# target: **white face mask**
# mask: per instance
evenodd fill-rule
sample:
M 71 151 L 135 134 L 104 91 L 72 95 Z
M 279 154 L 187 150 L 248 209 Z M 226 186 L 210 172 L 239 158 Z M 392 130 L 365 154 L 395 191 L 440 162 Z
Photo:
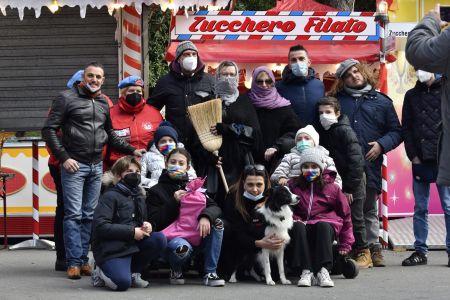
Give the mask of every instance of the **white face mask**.
M 93 94 L 97 92 L 101 89 L 101 85 L 100 87 L 97 87 L 95 88 L 90 85 L 91 84 L 85 83 L 86 88 Z
M 433 73 L 425 72 L 427 71 L 417 70 L 416 73 L 416 75 L 419 81 L 423 83 L 428 82 L 432 77 Z
M 264 196 L 264 194 L 262 193 L 255 196 L 246 191 L 244 191 L 243 196 L 248 199 L 252 201 L 257 201 L 261 200 Z
M 185 58 L 184 58 L 182 62 L 182 66 L 184 70 L 191 72 L 195 71 L 197 67 L 197 57 L 190 56 Z
M 320 122 L 322 126 L 325 130 L 329 130 L 330 126 L 338 122 L 338 118 L 337 117 L 334 113 L 326 114 L 325 113 L 320 115 Z
M 308 66 L 306 63 L 302 62 L 296 62 L 298 63 L 291 64 L 291 68 L 292 72 L 294 75 L 299 77 L 302 76 L 307 76 L 308 72 Z

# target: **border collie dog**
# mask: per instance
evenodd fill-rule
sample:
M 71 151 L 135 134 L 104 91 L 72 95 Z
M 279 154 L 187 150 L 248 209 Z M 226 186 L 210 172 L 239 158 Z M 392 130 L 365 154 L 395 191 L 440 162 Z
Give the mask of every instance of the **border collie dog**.
M 293 212 L 289 206 L 297 204 L 299 200 L 297 196 L 291 193 L 287 187 L 281 186 L 277 186 L 266 191 L 268 197 L 263 206 L 257 209 L 260 214 L 264 216 L 266 228 L 265 229 L 265 236 L 273 236 L 284 241 L 284 245 L 279 250 L 262 249 L 258 252 L 256 260 L 262 267 L 267 285 L 275 285 L 275 283 L 272 279 L 271 275 L 270 260 L 270 256 L 275 257 L 277 262 L 280 278 L 282 284 L 292 284 L 286 278 L 284 270 L 284 251 L 286 246 L 290 241 L 288 230 L 292 228 L 293 224 Z

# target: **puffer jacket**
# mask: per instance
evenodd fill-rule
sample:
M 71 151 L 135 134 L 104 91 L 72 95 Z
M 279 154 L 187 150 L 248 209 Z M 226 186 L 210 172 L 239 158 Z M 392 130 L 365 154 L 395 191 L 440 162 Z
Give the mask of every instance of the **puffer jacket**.
M 112 147 L 126 154 L 133 154 L 135 148 L 119 137 L 115 133 L 112 126 L 108 104 L 103 95 L 92 98 L 84 92 L 80 86 L 74 86 L 72 89 L 61 92 L 53 102 L 48 118 L 42 130 L 42 134 L 43 138 L 53 153 L 60 162 L 63 163 L 70 158 L 85 164 L 95 164 L 102 161 L 102 152 L 103 146 L 107 143 Z M 62 139 L 59 138 L 57 133 L 60 128 L 62 129 Z
M 424 83 L 417 81 L 416 85 L 405 94 L 402 113 L 402 133 L 404 140 L 406 153 L 411 162 L 416 155 L 421 161 L 428 162 L 437 162 L 438 145 L 438 141 L 441 131 L 440 126 L 441 120 L 441 81 L 437 80 L 429 87 Z
M 341 112 L 348 116 L 351 125 L 356 134 L 364 155 L 373 147 L 368 142 L 378 142 L 382 148 L 384 154 L 396 148 L 402 142 L 401 131 L 401 126 L 392 101 L 389 97 L 373 89 L 359 98 L 356 98 L 344 92 L 339 92 L 336 97 L 339 101 L 341 106 Z M 384 156 L 380 155 L 377 159 L 372 162 L 365 160 L 365 171 L 367 179 L 367 186 L 381 192 L 381 167 Z
M 135 227 L 141 227 L 143 222 L 147 220 L 147 213 L 145 203 L 145 197 L 142 189 L 140 194 L 133 196 L 124 192 L 117 187 L 117 179 L 110 172 L 106 172 L 102 179 L 103 184 L 109 187 L 100 199 L 94 213 L 93 224 L 92 248 L 94 257 L 97 264 L 100 265 L 105 261 L 110 259 L 129 255 L 139 252 L 139 249 L 134 238 L 134 233 Z M 136 219 L 137 213 L 139 209 L 142 220 Z
M 299 121 L 307 125 L 309 124 L 313 125 L 318 124 L 317 109 L 317 104 L 320 98 L 324 96 L 325 89 L 323 83 L 319 80 L 315 78 L 315 69 L 309 68 L 307 76 L 298 77 L 293 74 L 289 66 L 286 66 L 282 73 L 282 80 L 277 82 L 276 87 L 280 95 L 290 101 Z
M 146 188 L 150 188 L 158 183 L 159 178 L 161 175 L 164 168 L 165 170 L 165 158 L 157 148 L 154 143 L 149 150 L 143 155 L 141 163 L 142 168 L 141 171 L 141 182 L 142 186 Z M 189 179 L 190 180 L 197 178 L 196 172 L 192 166 L 191 166 L 187 173 L 188 173 Z M 178 143 L 176 148 L 184 148 L 184 145 L 182 143 Z
M 334 229 L 339 242 L 338 249 L 345 251 L 350 251 L 355 240 L 354 240 L 351 217 L 351 211 L 346 197 L 337 185 L 333 184 L 334 180 L 335 172 L 331 171 L 325 170 L 322 176 L 325 185 L 322 190 L 313 182 L 309 187 L 303 190 L 291 179 L 288 183 L 290 190 L 299 197 L 299 203 L 293 208 L 294 216 L 294 221 L 301 222 L 308 224 L 315 224 L 319 222 L 325 222 L 330 224 Z
M 301 154 L 295 147 L 291 149 L 291 153 L 284 155 L 284 156 L 279 165 L 275 170 L 271 176 L 271 181 L 276 184 L 280 178 L 292 178 L 297 177 L 301 175 L 301 169 L 300 162 Z M 323 147 L 319 145 L 318 148 L 323 152 L 324 156 L 324 170 L 328 170 L 336 172 L 336 177 L 334 182 L 340 187 L 342 187 L 342 182 L 341 178 L 337 172 L 335 164 L 333 159 L 329 155 L 329 151 Z

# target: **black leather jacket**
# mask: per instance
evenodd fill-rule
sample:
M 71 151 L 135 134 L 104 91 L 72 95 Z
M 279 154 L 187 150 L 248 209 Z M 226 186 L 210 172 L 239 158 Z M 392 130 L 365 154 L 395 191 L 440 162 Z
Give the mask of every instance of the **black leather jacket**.
M 52 152 L 62 163 L 71 158 L 82 163 L 89 164 L 95 164 L 102 161 L 102 148 L 106 143 L 120 151 L 127 154 L 132 154 L 135 148 L 131 146 L 125 141 L 116 135 L 112 127 L 109 109 L 106 99 L 101 95 L 93 98 L 85 93 L 79 86 L 75 86 L 74 88 L 61 92 L 53 103 L 47 120 L 42 130 L 42 136 Z M 62 131 L 62 140 L 58 137 L 56 133 L 61 127 Z

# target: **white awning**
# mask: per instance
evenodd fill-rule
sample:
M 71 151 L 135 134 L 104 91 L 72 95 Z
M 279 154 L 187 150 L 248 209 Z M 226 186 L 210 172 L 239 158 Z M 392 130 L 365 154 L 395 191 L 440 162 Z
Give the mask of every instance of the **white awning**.
M 85 17 L 87 5 L 95 8 L 100 8 L 106 5 L 112 15 L 114 10 L 125 6 L 134 6 L 140 14 L 142 10 L 142 5 L 149 5 L 153 4 L 160 5 L 163 10 L 172 9 L 176 13 L 177 10 L 182 7 L 191 8 L 208 7 L 208 10 L 216 10 L 227 5 L 230 0 L 34 0 L 30 1 L 18 0 L 0 0 L 0 9 L 4 16 L 6 13 L 6 9 L 8 6 L 13 9 L 18 9 L 19 17 L 22 21 L 25 8 L 34 9 L 36 18 L 39 18 L 41 12 L 41 8 L 46 6 L 52 11 L 56 11 L 58 7 L 67 6 L 72 7 L 79 6 L 81 19 Z

